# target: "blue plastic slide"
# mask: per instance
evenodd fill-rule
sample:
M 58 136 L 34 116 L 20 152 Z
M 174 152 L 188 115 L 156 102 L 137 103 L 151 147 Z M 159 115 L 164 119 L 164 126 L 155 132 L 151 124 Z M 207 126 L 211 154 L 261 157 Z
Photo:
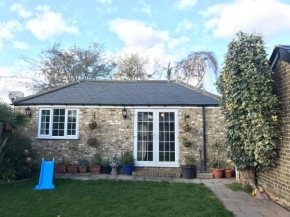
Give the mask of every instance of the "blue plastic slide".
M 44 161 L 44 158 L 42 158 L 41 171 L 40 170 L 39 182 L 37 186 L 35 186 L 35 190 L 53 189 L 56 187 L 53 184 L 54 166 L 54 158 L 53 161 Z

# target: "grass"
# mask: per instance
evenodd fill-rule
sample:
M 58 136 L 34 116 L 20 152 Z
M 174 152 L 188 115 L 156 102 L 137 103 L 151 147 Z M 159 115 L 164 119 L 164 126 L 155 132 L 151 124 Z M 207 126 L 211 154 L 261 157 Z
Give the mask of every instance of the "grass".
M 34 187 L 37 183 L 36 178 L 22 183 L 9 183 L 0 185 L 0 210 L 1 216 L 26 217 L 36 216 L 47 217 L 85 217 L 96 216 L 109 217 L 113 216 L 136 217 L 140 216 L 161 217 L 181 216 L 200 217 L 232 217 L 233 215 L 230 211 L 226 210 L 222 204 L 218 199 L 208 188 L 201 184 L 168 183 L 164 182 L 159 183 L 155 182 L 142 182 L 103 180 L 81 181 L 74 180 L 56 179 L 54 183 L 56 187 L 56 190 L 35 191 Z
M 233 191 L 243 191 L 250 194 L 252 193 L 253 189 L 250 185 L 248 185 L 244 187 L 240 184 L 238 183 L 233 183 L 229 184 L 225 184 L 227 185 L 225 186 Z

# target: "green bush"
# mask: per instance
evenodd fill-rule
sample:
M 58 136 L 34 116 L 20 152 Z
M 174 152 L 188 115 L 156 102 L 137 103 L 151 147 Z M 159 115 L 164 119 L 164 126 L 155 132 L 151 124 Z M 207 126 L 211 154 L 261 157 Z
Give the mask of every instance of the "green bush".
M 134 156 L 128 151 L 124 152 L 126 153 L 122 153 L 121 161 L 122 165 L 130 165 L 134 163 Z
M 8 182 L 13 181 L 16 179 L 16 173 L 15 169 L 11 168 L 5 168 L 1 175 L 1 179 L 4 181 Z
M 101 155 L 99 154 L 95 154 L 93 159 L 91 160 L 91 164 L 94 165 L 101 165 L 102 161 Z
M 194 156 L 190 155 L 186 155 L 185 157 L 184 164 L 185 167 L 189 167 L 193 165 L 195 165 L 196 161 L 196 158 Z
M 102 159 L 101 164 L 103 166 L 108 166 L 110 163 L 109 159 L 105 158 L 107 159 Z
M 85 159 L 78 159 L 79 166 L 88 166 L 88 161 Z
M 4 137 L 8 138 L 5 146 L 3 149 L 5 156 L 8 160 L 4 168 L 4 171 L 9 171 L 9 168 L 14 170 L 15 172 L 15 178 L 16 180 L 28 178 L 32 177 L 38 173 L 39 171 L 39 166 L 33 161 L 37 158 L 31 146 L 31 142 L 30 141 L 27 137 L 22 134 L 18 132 L 12 132 L 4 134 Z M 27 162 L 25 158 L 29 157 L 33 160 L 31 162 Z M 28 150 L 29 154 L 28 155 L 24 155 L 24 150 Z M 11 169 L 9 173 L 11 174 Z

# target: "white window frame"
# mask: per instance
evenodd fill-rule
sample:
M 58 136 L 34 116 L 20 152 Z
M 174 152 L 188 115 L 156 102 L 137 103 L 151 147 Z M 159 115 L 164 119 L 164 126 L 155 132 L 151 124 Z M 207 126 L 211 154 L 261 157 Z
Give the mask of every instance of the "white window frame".
M 37 138 L 46 139 L 78 139 L 79 137 L 79 109 L 73 108 L 63 108 L 59 107 L 61 108 L 40 108 L 39 111 L 38 131 L 38 135 Z M 64 136 L 52 136 L 53 118 L 53 110 L 56 109 L 65 109 L 65 119 Z M 68 114 L 68 110 L 75 110 L 76 112 L 76 135 L 67 135 L 67 124 Z M 50 116 L 49 135 L 42 135 L 40 134 L 41 128 L 41 115 L 43 110 L 50 110 Z
M 178 109 L 135 109 L 134 114 L 134 150 L 135 166 L 146 167 L 179 167 L 179 124 L 178 113 Z M 159 134 L 159 113 L 162 112 L 174 112 L 175 114 L 175 161 L 173 162 L 159 162 L 159 135 L 157 135 L 157 133 Z M 137 159 L 138 127 L 138 112 L 153 112 L 153 161 L 138 161 Z

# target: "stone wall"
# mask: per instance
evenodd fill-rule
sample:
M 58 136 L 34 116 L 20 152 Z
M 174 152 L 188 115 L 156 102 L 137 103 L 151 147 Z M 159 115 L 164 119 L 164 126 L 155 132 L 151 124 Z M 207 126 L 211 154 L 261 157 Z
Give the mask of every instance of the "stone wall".
M 276 202 L 290 209 L 290 64 L 283 61 L 279 60 L 274 68 L 274 78 L 276 85 L 275 91 L 281 103 L 281 107 L 282 111 L 279 118 L 281 125 L 282 139 L 278 147 L 279 158 L 277 162 L 277 167 L 273 168 L 269 171 L 258 174 L 258 184 L 263 187 L 272 199 Z
M 101 154 L 103 158 L 112 158 L 116 154 L 119 156 L 127 150 L 133 151 L 134 131 L 134 109 L 127 108 L 128 114 L 128 118 L 124 119 L 122 115 L 122 108 L 80 108 L 79 127 L 79 140 L 39 139 L 37 138 L 38 118 L 38 108 L 30 107 L 32 111 L 32 117 L 30 125 L 23 131 L 32 139 L 33 147 L 37 152 L 40 158 L 44 157 L 47 159 L 55 158 L 56 162 L 62 162 L 63 158 L 66 163 L 75 163 L 77 159 L 82 157 L 89 160 L 97 153 Z M 203 125 L 202 108 L 182 108 L 178 112 L 180 130 L 179 134 L 180 162 L 182 162 L 185 155 L 192 154 L 196 156 L 198 169 L 200 166 L 200 160 L 198 148 L 200 148 L 203 157 Z M 206 128 L 207 146 L 215 139 L 221 139 L 224 145 L 225 137 L 225 128 L 224 119 L 222 114 L 220 108 L 206 108 Z M 187 148 L 182 145 L 182 137 L 187 134 L 192 134 L 193 140 L 192 146 Z M 181 125 L 185 124 L 184 115 L 189 115 L 187 122 L 192 126 L 192 130 L 188 133 L 183 132 Z M 86 143 L 87 137 L 96 136 L 98 141 L 95 147 L 88 146 Z M 94 112 L 97 124 L 97 128 L 93 130 L 89 129 L 88 124 L 91 120 L 94 120 Z M 225 165 L 226 152 L 224 147 L 220 155 L 220 159 L 224 159 L 222 165 Z M 207 163 L 213 154 L 208 148 Z M 17 108 L 17 110 L 24 113 L 24 108 Z M 78 151 L 74 153 L 72 147 L 76 147 Z M 208 169 L 210 168 L 208 164 Z

